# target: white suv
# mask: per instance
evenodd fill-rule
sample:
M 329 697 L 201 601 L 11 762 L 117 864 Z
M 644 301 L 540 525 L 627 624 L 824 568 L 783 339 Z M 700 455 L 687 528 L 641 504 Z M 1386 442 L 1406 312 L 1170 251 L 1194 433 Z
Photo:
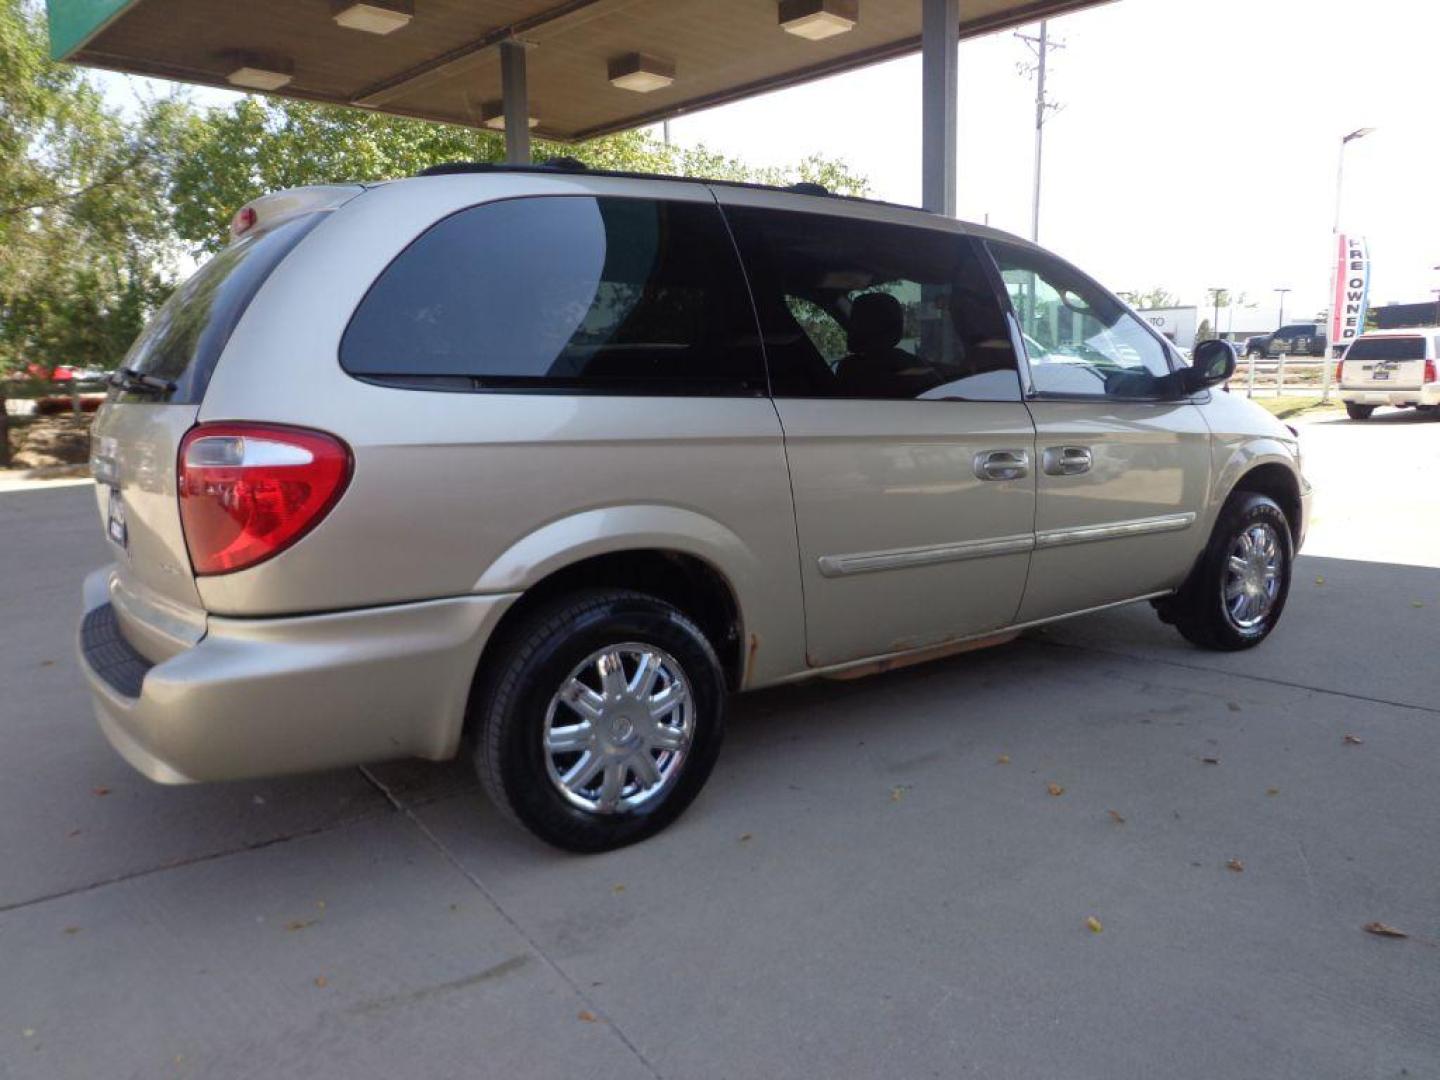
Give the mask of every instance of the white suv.
M 1335 380 L 1340 388 L 1340 396 L 1351 419 L 1367 420 L 1378 406 L 1414 407 L 1422 411 L 1433 412 L 1440 408 L 1440 377 L 1437 373 L 1437 353 L 1440 349 L 1440 327 L 1430 327 L 1374 331 L 1362 334 L 1351 343 L 1336 367 Z
M 398 183 L 299 190 L 262 198 L 237 214 L 234 241 L 181 287 L 134 344 L 96 421 L 92 467 L 115 562 L 88 578 L 80 646 L 101 726 L 119 752 L 149 777 L 170 784 L 334 767 L 408 755 L 441 760 L 465 749 L 498 806 L 554 844 L 591 851 L 641 839 L 675 818 L 700 790 L 719 752 L 727 694 L 822 674 L 867 672 L 1008 639 L 1027 626 L 1143 599 L 1194 642 L 1221 650 L 1252 647 L 1277 624 L 1308 514 L 1295 435 L 1254 405 L 1213 389 L 1234 371 L 1234 349 L 1217 341 L 1197 347 L 1194 368 L 1107 291 L 1069 264 L 1022 239 L 909 209 L 806 192 L 540 168 L 454 167 Z

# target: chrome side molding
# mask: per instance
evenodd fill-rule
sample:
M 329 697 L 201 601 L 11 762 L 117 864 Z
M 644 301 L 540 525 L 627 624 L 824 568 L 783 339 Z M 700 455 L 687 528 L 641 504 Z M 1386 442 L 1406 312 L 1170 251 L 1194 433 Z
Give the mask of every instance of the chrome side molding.
M 818 562 L 821 575 L 831 578 L 871 572 L 923 566 L 948 562 L 1027 552 L 1035 548 L 1034 534 L 1020 534 L 1011 536 L 911 548 L 819 557 Z
M 1125 521 L 1104 525 L 1076 527 L 1041 531 L 1036 534 L 1036 546 L 1043 549 L 1053 547 L 1184 530 L 1195 522 L 1197 515 L 1193 511 Z

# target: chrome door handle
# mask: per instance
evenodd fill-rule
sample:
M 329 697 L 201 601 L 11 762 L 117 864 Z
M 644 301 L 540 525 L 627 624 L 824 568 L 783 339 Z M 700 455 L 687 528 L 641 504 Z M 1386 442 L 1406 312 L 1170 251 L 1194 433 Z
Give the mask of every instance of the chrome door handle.
M 979 479 L 989 481 L 1002 481 L 1022 478 L 1028 475 L 1030 462 L 1028 451 L 1021 449 L 1005 449 L 1001 450 L 984 451 L 976 455 L 973 465 L 975 474 Z
M 1045 449 L 1042 456 L 1042 468 L 1047 475 L 1061 476 L 1083 474 L 1091 469 L 1093 462 L 1092 452 L 1089 448 L 1076 446 L 1058 446 Z

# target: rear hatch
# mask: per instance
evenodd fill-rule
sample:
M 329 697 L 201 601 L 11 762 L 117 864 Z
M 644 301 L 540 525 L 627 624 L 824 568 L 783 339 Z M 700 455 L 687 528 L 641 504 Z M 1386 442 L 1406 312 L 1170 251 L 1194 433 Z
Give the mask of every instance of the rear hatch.
M 98 507 L 116 565 L 109 592 L 123 636 L 148 659 L 158 661 L 195 642 L 204 633 L 204 615 L 181 524 L 176 480 L 178 446 L 194 424 L 212 373 L 237 323 L 270 273 L 328 211 L 364 189 L 347 186 L 281 194 L 256 201 L 236 215 L 237 239 L 198 269 L 156 313 L 123 360 L 92 428 L 91 468 L 97 482 Z
M 1399 390 L 1420 389 L 1424 380 L 1426 350 L 1424 337 L 1418 335 L 1358 337 L 1344 354 L 1341 385 L 1345 388 L 1385 390 Z

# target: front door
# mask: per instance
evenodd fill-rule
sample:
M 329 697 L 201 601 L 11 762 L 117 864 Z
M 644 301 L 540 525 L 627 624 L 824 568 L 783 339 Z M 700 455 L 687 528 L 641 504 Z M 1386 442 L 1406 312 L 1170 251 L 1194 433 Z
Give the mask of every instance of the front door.
M 1067 264 L 1036 249 L 994 242 L 989 243 L 1022 329 L 1029 377 L 1028 401 L 1036 426 L 1038 473 L 1035 550 L 1019 619 L 1025 621 L 1047 618 L 1173 588 L 1183 582 L 1204 542 L 1198 523 L 1210 482 L 1210 433 L 1199 410 L 1178 393 L 1167 346 L 1098 285 Z
M 1002 309 L 979 252 L 970 240 L 939 221 L 933 228 L 887 224 L 848 214 L 840 207 L 814 212 L 815 199 L 796 199 L 794 211 L 758 207 L 752 192 L 718 192 L 746 263 L 765 337 L 775 403 L 782 425 L 792 485 L 806 610 L 807 663 L 816 667 L 941 644 L 1012 623 L 1023 593 L 1033 540 L 1035 500 L 1034 430 L 1020 394 L 1016 360 Z

